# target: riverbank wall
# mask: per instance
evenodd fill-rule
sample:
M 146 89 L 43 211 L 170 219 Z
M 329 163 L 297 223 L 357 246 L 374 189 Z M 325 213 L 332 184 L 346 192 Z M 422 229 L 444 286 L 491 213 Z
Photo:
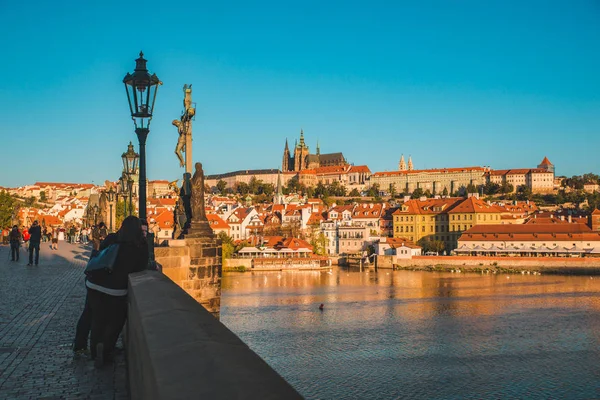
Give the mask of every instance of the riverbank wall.
M 240 272 L 249 271 L 271 271 L 294 270 L 314 270 L 329 269 L 331 266 L 331 262 L 325 258 L 263 258 L 233 258 L 229 259 L 225 259 L 223 263 L 223 271 L 236 271 Z
M 491 257 L 457 256 L 416 256 L 409 259 L 398 259 L 394 256 L 377 256 L 376 267 L 384 269 L 434 270 L 444 271 L 459 270 L 465 272 L 471 271 L 476 272 L 484 271 L 513 273 L 522 272 L 535 272 L 557 274 L 600 275 L 600 258 L 527 257 Z

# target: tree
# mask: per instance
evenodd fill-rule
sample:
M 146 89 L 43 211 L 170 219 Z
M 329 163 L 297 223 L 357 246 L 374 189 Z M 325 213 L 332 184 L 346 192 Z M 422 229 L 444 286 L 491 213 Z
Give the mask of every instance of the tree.
M 5 191 L 0 191 L 0 228 L 5 227 L 9 227 L 15 222 L 14 219 L 16 217 L 18 210 L 18 204 L 14 198 L 9 193 Z
M 499 184 L 491 182 L 488 182 L 484 185 L 483 190 L 484 194 L 489 195 L 494 195 L 500 192 L 501 188 Z
M 223 261 L 232 257 L 233 254 L 235 249 L 232 238 L 227 235 L 224 231 L 220 231 L 217 236 L 221 240 L 222 244 L 222 257 Z
M 275 188 L 273 184 L 267 184 L 261 183 L 258 189 L 259 194 L 263 194 L 267 196 L 271 196 L 274 194 L 275 190 Z
M 249 185 L 244 182 L 238 182 L 236 185 L 236 192 L 241 195 L 245 195 L 249 193 Z
M 395 197 L 396 193 L 396 188 L 394 183 L 390 183 L 389 186 L 389 195 L 393 198 Z
M 360 197 L 360 193 L 355 187 L 349 194 L 350 197 Z
M 262 183 L 263 182 L 257 179 L 257 178 L 253 176 L 250 180 L 248 186 L 249 193 L 254 194 L 259 194 L 259 189 Z
M 466 192 L 469 193 L 477 193 L 478 191 L 475 185 L 471 183 L 469 183 L 466 188 Z
M 447 187 L 444 187 L 442 194 L 444 196 L 448 196 L 449 193 Z
M 424 196 L 424 192 L 422 188 L 416 188 L 413 192 L 411 196 L 412 199 L 418 199 L 423 196 Z
M 517 199 L 521 201 L 530 200 L 532 197 L 532 190 L 526 185 L 521 185 L 517 188 L 517 192 L 516 195 Z
M 298 176 L 295 176 L 289 180 L 287 184 L 287 189 L 288 193 L 295 193 L 299 191 L 300 187 Z
M 513 192 L 514 190 L 514 186 L 511 184 L 505 181 L 500 185 L 500 192 L 505 195 Z
M 31 196 L 25 200 L 25 205 L 29 207 L 33 206 L 34 205 L 36 200 L 35 196 Z
M 45 191 L 41 191 L 40 194 L 40 200 L 41 202 L 45 202 L 47 200 L 46 196 L 46 192 Z
M 216 190 L 217 188 L 218 193 L 223 194 L 225 193 L 225 191 L 227 184 L 225 181 L 221 180 L 219 180 L 216 185 Z
M 329 196 L 329 192 L 327 187 L 320 181 L 316 185 L 314 193 L 316 197 L 327 197 Z
M 323 256 L 325 256 L 327 253 L 326 249 L 328 244 L 328 240 L 326 236 L 325 236 L 323 232 L 319 232 L 316 236 L 314 234 L 313 237 L 310 243 L 313 247 L 313 252 L 318 255 Z
M 435 252 L 439 254 L 445 249 L 445 244 L 443 241 L 437 240 L 433 240 L 428 237 L 422 237 L 417 243 L 418 245 L 422 247 L 423 254 L 424 253 L 431 252 Z
M 374 197 L 379 197 L 380 188 L 379 184 L 375 183 L 369 188 L 367 192 L 367 196 Z

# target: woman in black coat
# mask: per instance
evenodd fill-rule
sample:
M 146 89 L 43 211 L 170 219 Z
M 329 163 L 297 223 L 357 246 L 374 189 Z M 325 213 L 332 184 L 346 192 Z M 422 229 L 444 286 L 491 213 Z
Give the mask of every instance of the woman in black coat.
M 102 242 L 100 250 L 118 244 L 119 248 L 112 272 L 98 271 L 88 276 L 86 283 L 88 300 L 92 318 L 90 345 L 91 355 L 96 361 L 95 365 L 99 367 L 112 358 L 117 339 L 125 323 L 127 312 L 127 297 L 128 277 L 130 273 L 143 271 L 147 268 L 149 255 L 147 242 L 143 233 L 140 220 L 134 216 L 129 216 L 123 222 L 121 227 L 117 233 L 111 234 Z

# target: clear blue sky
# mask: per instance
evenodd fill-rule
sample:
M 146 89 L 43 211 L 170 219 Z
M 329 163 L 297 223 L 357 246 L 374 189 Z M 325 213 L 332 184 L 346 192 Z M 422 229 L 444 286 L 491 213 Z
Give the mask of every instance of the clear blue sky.
M 165 82 L 159 91 L 148 143 L 148 179 L 176 179 L 182 175 L 173 152 L 178 134 L 170 122 L 181 114 L 183 83 L 192 83 L 198 111 L 194 129 L 194 160 L 203 162 L 207 175 L 240 169 L 279 168 L 286 138 L 293 144 L 302 127 L 312 152 L 318 139 L 322 153 L 341 151 L 351 163 L 368 165 L 372 171 L 395 170 L 401 154 L 412 156 L 416 168 L 488 165 L 495 169 L 535 167 L 547 155 L 561 174 L 600 173 L 600 6 L 597 0 L 459 1 L 241 1 L 155 2 L 19 1 L 0 1 L 0 136 L 2 147 L 0 186 L 15 186 L 41 181 L 99 182 L 119 178 L 122 154 L 130 140 L 137 144 L 122 81 L 142 48 L 148 60 L 148 68 Z

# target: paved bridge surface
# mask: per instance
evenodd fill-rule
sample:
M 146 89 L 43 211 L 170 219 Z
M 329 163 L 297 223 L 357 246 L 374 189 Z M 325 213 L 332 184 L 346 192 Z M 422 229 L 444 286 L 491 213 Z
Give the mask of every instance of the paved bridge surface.
M 76 323 L 83 307 L 85 293 L 83 270 L 91 248 L 87 246 L 60 242 L 58 250 L 50 250 L 50 243 L 42 243 L 39 266 L 27 266 L 27 255 L 22 247 L 19 262 L 10 261 L 8 246 L 0 246 L 0 399 L 34 399 L 38 400 L 79 399 L 128 399 L 124 356 L 118 356 L 114 364 L 96 370 L 88 357 L 73 357 L 72 346 Z

